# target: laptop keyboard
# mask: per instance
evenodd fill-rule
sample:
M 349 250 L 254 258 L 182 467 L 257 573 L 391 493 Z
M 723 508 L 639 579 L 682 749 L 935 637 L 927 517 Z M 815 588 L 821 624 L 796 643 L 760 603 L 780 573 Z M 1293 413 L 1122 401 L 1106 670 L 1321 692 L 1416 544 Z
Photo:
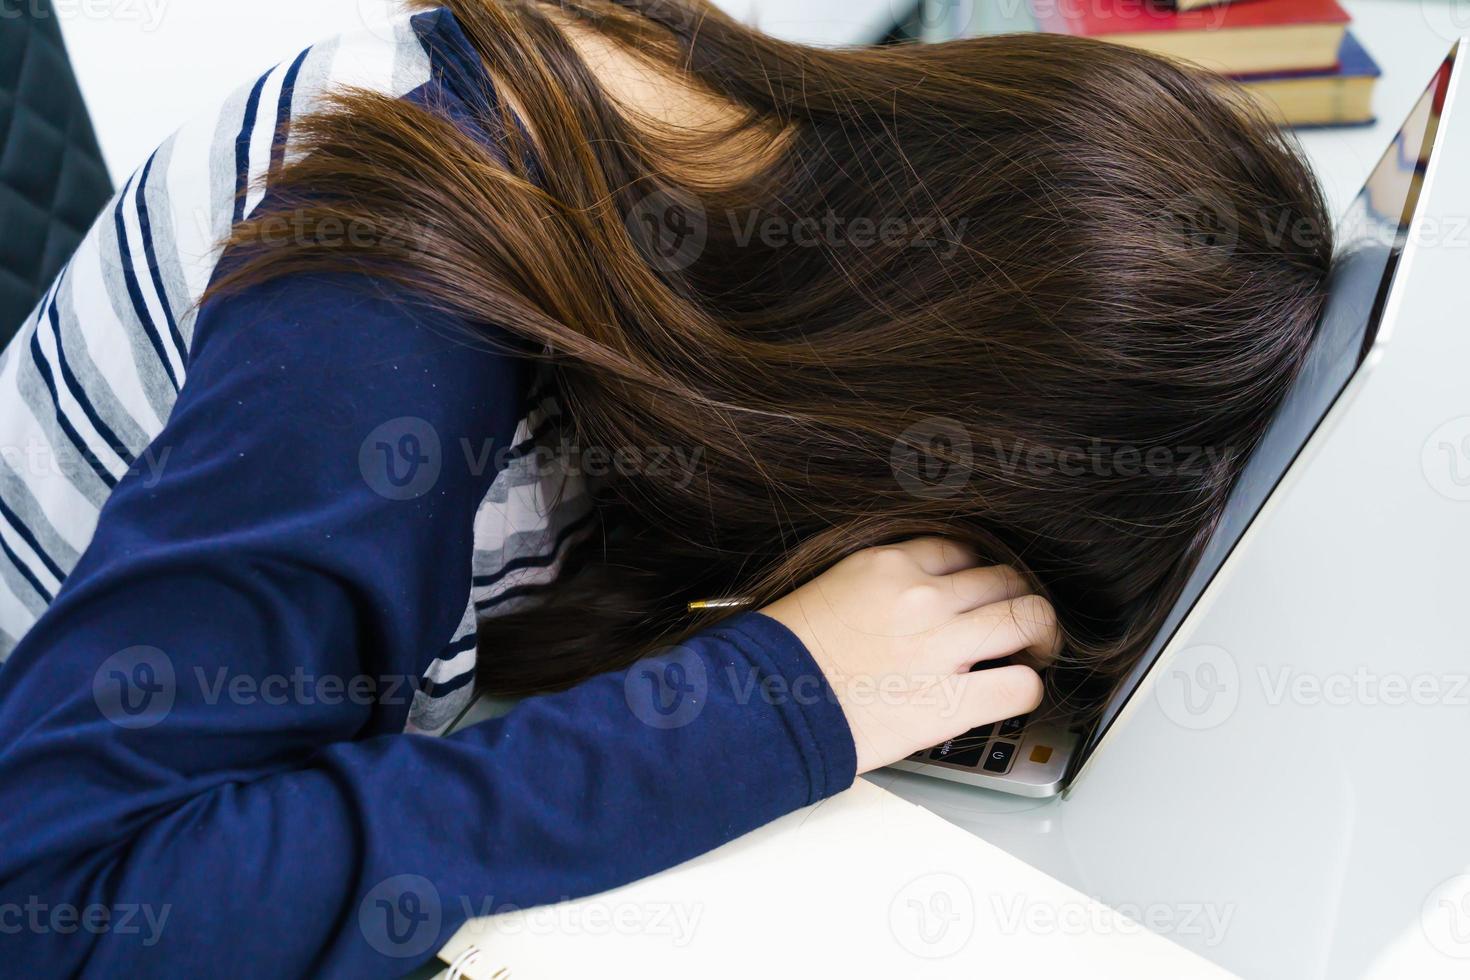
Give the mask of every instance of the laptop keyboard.
M 916 753 L 908 757 L 912 761 L 930 761 L 1000 775 L 1007 773 L 1012 766 L 1029 714 L 974 728 L 934 748 Z M 1011 657 L 996 660 L 982 661 L 971 667 L 972 672 L 999 667 L 1011 662 Z
M 1000 722 L 978 727 L 928 750 L 910 756 L 910 760 L 938 762 L 998 775 L 1004 774 L 1011 769 L 1028 714 Z

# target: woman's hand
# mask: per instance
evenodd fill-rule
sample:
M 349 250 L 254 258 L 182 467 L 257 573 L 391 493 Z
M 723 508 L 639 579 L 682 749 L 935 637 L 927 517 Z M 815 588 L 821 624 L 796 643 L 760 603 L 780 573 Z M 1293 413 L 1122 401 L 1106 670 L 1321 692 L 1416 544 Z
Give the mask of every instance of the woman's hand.
M 1041 665 L 1057 655 L 1062 641 L 1055 613 L 1049 601 L 1032 593 L 1016 570 L 1003 566 L 980 567 L 968 549 L 942 538 L 926 537 L 855 553 L 803 586 L 759 611 L 785 625 L 804 643 L 838 697 L 852 731 L 859 773 L 879 768 L 980 725 L 1027 713 L 1039 706 L 1043 686 L 1036 670 L 1021 663 L 970 673 L 974 664 L 1026 651 Z

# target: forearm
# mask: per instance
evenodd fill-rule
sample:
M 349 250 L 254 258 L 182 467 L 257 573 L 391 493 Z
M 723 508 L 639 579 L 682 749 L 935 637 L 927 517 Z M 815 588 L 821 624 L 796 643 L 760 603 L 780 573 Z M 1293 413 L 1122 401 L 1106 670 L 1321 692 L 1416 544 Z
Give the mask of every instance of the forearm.
M 672 659 L 639 663 L 628 672 L 604 675 L 560 694 L 529 699 L 505 717 L 470 727 L 448 738 L 396 735 L 332 745 L 293 766 L 230 777 L 180 800 L 160 791 L 157 806 L 130 834 L 94 847 L 98 826 L 75 832 L 75 847 L 58 849 L 47 821 L 13 819 L 7 847 L 22 853 L 35 844 L 50 857 L 7 875 L 6 895 L 33 895 L 50 908 L 133 908 L 138 932 L 24 929 L 10 945 L 15 965 L 110 975 L 198 970 L 209 974 L 394 976 L 438 947 L 467 916 L 592 894 L 667 868 L 851 783 L 853 746 L 840 710 L 800 643 L 771 621 L 752 616 L 686 643 Z M 123 789 L 95 779 L 79 786 L 62 778 L 39 801 L 98 813 Z M 27 805 L 18 785 L 5 777 L 6 809 Z

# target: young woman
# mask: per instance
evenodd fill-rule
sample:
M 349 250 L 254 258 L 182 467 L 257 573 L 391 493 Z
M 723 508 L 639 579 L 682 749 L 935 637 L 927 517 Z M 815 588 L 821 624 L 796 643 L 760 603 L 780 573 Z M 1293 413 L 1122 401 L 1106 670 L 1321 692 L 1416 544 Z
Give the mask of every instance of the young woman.
M 128 182 L 0 361 L 0 819 L 0 921 L 17 974 L 392 975 L 427 957 L 467 915 L 590 894 L 665 868 L 848 786 L 856 774 L 1039 703 L 1039 668 L 1096 683 L 1127 667 L 1179 587 L 1249 449 L 1303 360 L 1332 255 L 1322 201 L 1299 157 L 1213 78 L 1122 48 L 1051 35 L 845 51 L 810 50 L 764 38 L 697 3 L 454 1 L 377 35 L 316 45 L 173 137 Z M 477 691 L 531 696 L 503 717 L 448 731 Z M 744 596 L 755 611 L 688 612 L 691 599 Z

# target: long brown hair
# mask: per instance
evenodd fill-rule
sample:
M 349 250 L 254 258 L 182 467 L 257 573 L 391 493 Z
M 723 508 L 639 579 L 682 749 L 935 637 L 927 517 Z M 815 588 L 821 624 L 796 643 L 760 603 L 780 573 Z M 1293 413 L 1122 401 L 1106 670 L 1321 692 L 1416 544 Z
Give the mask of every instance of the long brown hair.
M 698 449 L 694 472 L 625 472 L 605 481 L 596 500 L 601 532 L 535 605 L 481 624 L 479 682 L 489 690 L 517 694 L 566 686 L 709 624 L 685 613 L 686 600 L 715 593 L 772 599 L 855 549 L 919 533 L 945 533 L 1026 570 L 1055 602 L 1068 640 L 1062 667 L 1106 679 L 1136 658 L 1190 569 L 1246 456 L 1296 372 L 1315 329 L 1332 252 L 1327 214 L 1313 179 L 1290 144 L 1216 77 L 1127 48 L 1046 34 L 834 50 L 786 44 L 738 24 L 699 0 L 559 0 L 553 3 L 450 0 L 448 5 L 499 84 L 522 108 L 525 131 L 500 107 L 486 129 L 506 134 L 491 148 L 430 110 L 370 93 L 348 91 L 291 133 L 307 152 L 271 178 L 272 197 L 304 226 L 411 228 L 414 233 L 267 249 L 260 214 L 236 228 L 230 243 L 245 259 L 214 292 L 305 269 L 365 269 L 408 285 L 473 323 L 496 324 L 543 354 L 582 445 Z M 567 37 L 567 19 L 624 47 L 661 73 L 730 107 L 721 125 L 682 129 L 637 120 L 612 100 Z M 760 165 L 724 183 L 691 175 L 729 146 L 768 148 Z

